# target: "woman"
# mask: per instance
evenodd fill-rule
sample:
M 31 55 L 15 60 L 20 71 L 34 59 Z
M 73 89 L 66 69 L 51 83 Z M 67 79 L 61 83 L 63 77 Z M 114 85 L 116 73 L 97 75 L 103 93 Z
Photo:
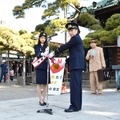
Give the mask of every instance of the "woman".
M 39 104 L 42 106 L 46 105 L 45 99 L 47 91 L 47 68 L 48 59 L 45 59 L 44 62 L 42 62 L 38 67 L 37 65 L 36 72 L 36 80 L 37 88 L 37 92 L 39 99 Z M 34 46 L 35 54 L 37 58 L 44 57 L 42 56 L 47 56 L 49 52 L 49 49 L 47 39 L 47 34 L 43 32 L 41 33 L 40 34 L 38 40 L 38 44 Z M 49 81 L 48 81 L 49 84 L 51 82 Z M 43 87 L 43 92 L 42 90 Z

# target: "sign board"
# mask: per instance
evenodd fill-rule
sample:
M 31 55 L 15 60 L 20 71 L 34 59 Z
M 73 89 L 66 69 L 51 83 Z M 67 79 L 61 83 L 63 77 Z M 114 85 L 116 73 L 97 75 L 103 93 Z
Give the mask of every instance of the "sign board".
M 62 84 L 64 72 L 64 65 L 60 65 L 61 63 L 65 63 L 66 58 L 54 58 L 56 62 L 57 61 L 59 62 L 56 64 L 52 62 L 50 61 L 52 60 L 49 60 L 50 62 L 49 61 L 50 65 L 50 76 L 51 84 L 49 84 L 48 89 L 48 94 L 56 95 L 60 95 L 61 93 Z

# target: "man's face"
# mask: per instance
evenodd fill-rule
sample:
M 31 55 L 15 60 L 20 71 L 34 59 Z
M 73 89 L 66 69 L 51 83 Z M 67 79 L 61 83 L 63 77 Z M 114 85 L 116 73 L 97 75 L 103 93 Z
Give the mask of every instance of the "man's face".
M 71 37 L 76 35 L 78 32 L 78 30 L 76 29 L 72 29 L 68 30 L 68 32 Z
M 90 43 L 90 46 L 93 48 L 95 48 L 97 44 L 93 42 L 94 43 Z

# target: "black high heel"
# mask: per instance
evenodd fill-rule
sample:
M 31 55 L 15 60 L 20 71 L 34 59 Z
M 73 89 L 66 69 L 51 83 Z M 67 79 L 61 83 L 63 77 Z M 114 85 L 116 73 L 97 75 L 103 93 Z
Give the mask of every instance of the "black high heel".
M 45 105 L 48 103 L 44 102 L 42 103 Z
M 42 104 L 39 100 L 39 105 L 44 106 L 45 106 L 44 101 Z

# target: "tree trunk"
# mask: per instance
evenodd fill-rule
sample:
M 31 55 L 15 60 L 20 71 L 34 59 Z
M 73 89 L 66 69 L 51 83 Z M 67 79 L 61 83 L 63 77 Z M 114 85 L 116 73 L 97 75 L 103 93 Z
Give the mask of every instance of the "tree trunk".
M 25 80 L 26 81 L 25 73 L 26 71 L 26 67 L 25 56 L 23 56 L 23 86 L 27 85 L 26 84 Z

